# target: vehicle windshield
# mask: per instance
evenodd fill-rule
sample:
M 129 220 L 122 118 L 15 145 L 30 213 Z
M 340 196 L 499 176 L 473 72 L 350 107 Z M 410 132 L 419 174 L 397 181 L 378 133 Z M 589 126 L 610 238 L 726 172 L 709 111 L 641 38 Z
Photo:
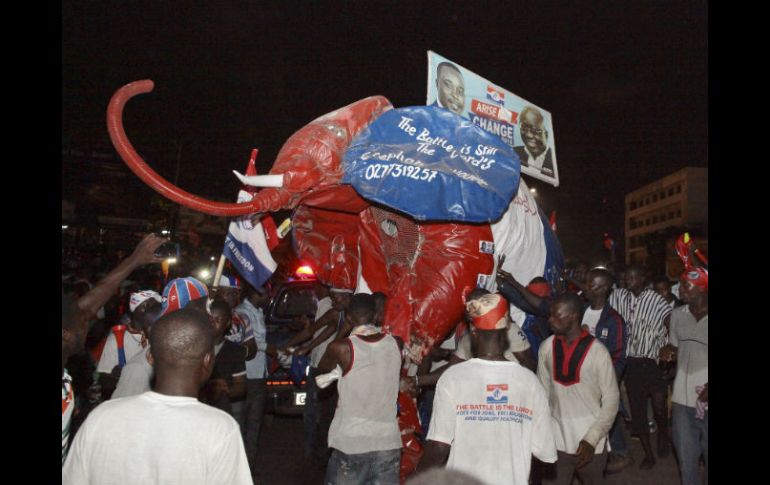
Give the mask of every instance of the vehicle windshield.
M 315 314 L 316 306 L 314 291 L 313 287 L 305 287 L 301 288 L 286 288 L 281 291 L 275 309 L 275 316 L 282 319 L 295 317 L 303 315 L 308 315 L 312 316 Z

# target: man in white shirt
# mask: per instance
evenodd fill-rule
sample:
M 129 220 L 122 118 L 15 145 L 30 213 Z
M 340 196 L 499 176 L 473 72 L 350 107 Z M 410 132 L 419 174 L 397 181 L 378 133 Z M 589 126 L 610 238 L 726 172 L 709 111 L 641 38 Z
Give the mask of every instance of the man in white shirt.
M 155 324 L 151 337 L 151 352 L 156 372 L 156 389 L 140 395 L 105 402 L 91 412 L 75 438 L 62 472 L 62 484 L 186 484 L 252 484 L 239 427 L 236 421 L 226 413 L 197 401 L 198 390 L 211 374 L 214 362 L 213 330 L 205 314 L 193 309 L 183 309 L 164 316 Z
M 533 373 L 516 362 L 507 360 L 504 355 L 507 328 L 510 324 L 507 301 L 500 294 L 488 294 L 467 303 L 467 309 L 472 321 L 470 336 L 475 357 L 450 367 L 437 382 L 433 413 L 425 453 L 419 469 L 442 465 L 448 456 L 447 468 L 462 471 L 488 484 L 505 484 L 526 485 L 529 481 L 531 459 L 533 455 L 542 461 L 553 463 L 557 458 L 547 397 L 541 384 Z
M 159 316 L 161 308 L 161 295 L 151 289 L 131 293 L 129 300 L 130 318 L 127 325 L 119 325 L 112 328 L 107 338 L 96 369 L 99 374 L 99 381 L 102 387 L 103 394 L 107 397 L 111 396 L 116 387 L 124 366 L 136 355 L 142 353 L 146 346 L 145 328 L 152 324 Z
M 345 315 L 347 325 L 351 327 L 351 336 L 331 342 L 319 364 L 319 370 L 323 373 L 328 373 L 338 368 L 341 375 L 337 383 L 339 398 L 337 408 L 328 433 L 329 447 L 333 449 L 327 468 L 325 483 L 333 485 L 340 484 L 348 485 L 377 483 L 383 485 L 397 485 L 399 481 L 399 467 L 401 456 L 402 441 L 397 419 L 397 399 L 399 388 L 399 374 L 402 362 L 401 353 L 403 343 L 399 338 L 383 333 L 374 321 L 375 305 L 373 295 L 357 294 L 352 297 Z
M 573 475 L 577 474 L 584 485 L 603 482 L 602 474 L 606 459 L 607 436 L 617 414 L 619 402 L 619 392 L 614 368 L 609 353 L 605 347 L 581 327 L 583 304 L 581 298 L 574 294 L 566 293 L 557 298 L 552 305 L 549 324 L 554 334 L 543 342 L 539 350 L 538 375 L 544 387 L 549 400 L 558 456 L 555 477 L 544 477 L 544 482 L 568 485 L 572 482 Z
M 275 349 L 273 345 L 267 343 L 267 333 L 264 314 L 262 307 L 269 300 L 269 292 L 263 288 L 256 289 L 247 284 L 243 300 L 234 310 L 241 318 L 245 322 L 252 328 L 257 349 L 256 355 L 245 363 L 247 375 L 247 392 L 244 411 L 240 416 L 246 451 L 250 466 L 253 472 L 256 472 L 257 445 L 264 411 L 267 393 L 267 355 L 275 355 Z

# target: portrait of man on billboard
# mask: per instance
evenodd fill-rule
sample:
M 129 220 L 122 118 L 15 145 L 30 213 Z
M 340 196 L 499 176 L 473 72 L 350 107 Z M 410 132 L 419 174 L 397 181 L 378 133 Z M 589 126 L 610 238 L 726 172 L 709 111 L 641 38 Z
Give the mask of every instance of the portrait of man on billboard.
M 465 83 L 462 75 L 459 69 L 454 64 L 447 62 L 441 62 L 437 67 L 436 79 L 437 93 L 436 104 L 462 116 L 465 105 Z
M 519 119 L 520 134 L 524 145 L 512 147 L 519 156 L 522 167 L 528 167 L 539 170 L 544 175 L 554 177 L 554 172 L 553 163 L 551 150 L 548 146 L 548 132 L 544 123 L 545 119 L 541 112 L 535 107 L 528 105 L 520 112 Z

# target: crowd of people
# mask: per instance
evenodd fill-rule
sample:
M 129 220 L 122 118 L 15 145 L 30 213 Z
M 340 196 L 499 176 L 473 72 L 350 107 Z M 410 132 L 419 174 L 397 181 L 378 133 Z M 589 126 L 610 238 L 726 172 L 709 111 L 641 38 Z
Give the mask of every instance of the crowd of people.
M 387 296 L 318 285 L 316 318 L 300 317 L 303 328 L 279 349 L 268 343 L 263 310 L 269 299 L 268 289 L 252 287 L 227 273 L 209 286 L 191 276 L 172 279 L 161 287 L 162 276 L 152 268 L 162 261 L 154 252 L 166 239 L 150 234 L 93 285 L 82 272 L 62 279 L 62 478 L 64 484 L 107 483 L 253 483 L 261 477 L 257 468 L 258 442 L 265 407 L 269 358 L 281 355 L 309 356 L 304 426 L 304 466 L 326 467 L 325 484 L 402 483 L 402 434 L 397 416 L 399 393 L 414 397 L 418 405 L 423 453 L 408 483 L 424 483 L 443 472 L 466 478 L 470 483 L 596 483 L 635 464 L 647 471 L 675 448 L 683 484 L 701 483 L 700 457 L 708 480 L 708 272 L 702 267 L 689 268 L 675 285 L 664 277 L 651 278 L 643 267 L 629 266 L 622 275 L 578 263 L 556 288 L 540 277 L 525 285 L 499 269 L 497 294 L 477 287 L 465 296 L 465 318 L 417 364 L 406 358 L 401 339 L 383 332 Z M 628 439 L 639 438 L 644 456 L 632 457 Z

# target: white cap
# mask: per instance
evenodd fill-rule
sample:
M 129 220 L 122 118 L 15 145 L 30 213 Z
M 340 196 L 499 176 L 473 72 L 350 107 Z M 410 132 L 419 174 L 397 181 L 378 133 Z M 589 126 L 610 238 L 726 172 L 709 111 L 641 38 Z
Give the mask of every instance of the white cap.
M 133 293 L 130 295 L 129 306 L 130 311 L 134 312 L 137 307 L 150 298 L 155 299 L 158 303 L 162 303 L 162 299 L 161 295 L 154 291 L 150 290 L 146 290 Z

